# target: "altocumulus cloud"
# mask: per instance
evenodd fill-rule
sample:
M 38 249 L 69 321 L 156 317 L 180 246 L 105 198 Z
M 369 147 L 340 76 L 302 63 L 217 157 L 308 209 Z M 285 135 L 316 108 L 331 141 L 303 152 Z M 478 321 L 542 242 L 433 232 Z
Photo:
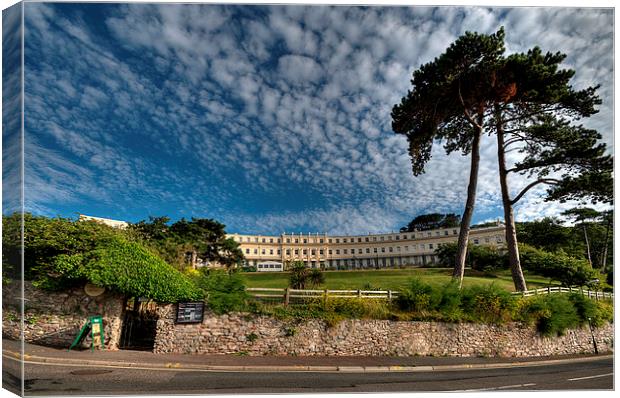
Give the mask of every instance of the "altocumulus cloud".
M 569 54 L 565 65 L 576 68 L 575 85 L 601 84 L 603 103 L 600 114 L 584 123 L 600 130 L 606 143 L 612 147 L 613 11 L 604 9 L 490 8 L 245 6 L 116 4 L 26 4 L 26 90 L 29 210 L 50 214 L 79 211 L 132 220 L 154 215 L 214 217 L 223 221 L 231 231 L 273 233 L 292 230 L 338 233 L 361 233 L 394 230 L 423 211 L 461 212 L 468 175 L 468 158 L 455 154 L 448 156 L 437 145 L 424 175 L 413 178 L 405 139 L 391 133 L 390 109 L 407 92 L 412 71 L 440 54 L 451 42 L 468 29 L 489 33 L 506 26 L 508 52 L 523 51 L 536 45 Z M 484 137 L 477 219 L 484 220 L 500 215 L 494 138 Z M 519 219 L 556 214 L 560 209 L 540 202 L 541 190 L 532 193 L 516 211 Z M 516 190 L 528 183 L 516 177 L 511 182 Z

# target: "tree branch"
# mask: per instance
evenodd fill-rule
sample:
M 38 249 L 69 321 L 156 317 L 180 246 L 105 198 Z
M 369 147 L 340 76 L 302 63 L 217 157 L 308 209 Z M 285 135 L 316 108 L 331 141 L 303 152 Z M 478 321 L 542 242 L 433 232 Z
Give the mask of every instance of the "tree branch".
M 465 105 L 461 92 L 461 82 L 459 77 L 458 84 L 458 89 L 459 99 L 463 107 L 464 113 L 468 121 L 475 127 L 481 130 L 482 130 L 482 126 L 477 123 L 471 116 L 468 111 Z
M 513 205 L 517 203 L 530 189 L 537 185 L 542 183 L 549 184 L 558 184 L 560 181 L 556 179 L 550 178 L 541 178 L 531 183 L 522 190 L 515 198 L 510 201 L 510 204 Z

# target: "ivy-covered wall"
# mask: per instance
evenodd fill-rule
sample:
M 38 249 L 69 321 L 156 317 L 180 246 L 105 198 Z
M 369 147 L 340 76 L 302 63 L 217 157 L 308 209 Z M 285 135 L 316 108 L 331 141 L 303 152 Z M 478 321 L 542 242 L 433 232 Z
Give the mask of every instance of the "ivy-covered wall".
M 122 323 L 123 298 L 117 294 L 106 292 L 96 297 L 88 297 L 82 288 L 75 288 L 61 292 L 50 292 L 35 288 L 27 280 L 24 285 L 25 301 L 24 337 L 27 342 L 38 344 L 68 348 L 90 315 L 103 315 L 105 345 L 106 349 L 118 349 Z M 20 335 L 19 287 L 19 283 L 9 283 L 3 285 L 3 337 L 18 340 Z M 89 347 L 91 339 L 86 339 L 83 343 L 84 348 Z

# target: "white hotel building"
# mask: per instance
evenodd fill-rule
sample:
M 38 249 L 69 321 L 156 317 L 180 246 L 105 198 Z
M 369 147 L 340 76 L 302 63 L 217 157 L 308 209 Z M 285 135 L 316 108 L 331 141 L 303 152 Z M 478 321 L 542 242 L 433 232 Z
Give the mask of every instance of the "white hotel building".
M 347 236 L 349 235 L 301 234 L 262 235 L 230 234 L 226 235 L 238 242 L 245 257 L 245 265 L 257 267 L 257 271 L 278 271 L 286 268 L 289 263 L 302 260 L 308 267 L 317 268 L 347 269 L 368 268 L 380 268 L 404 266 L 418 266 L 434 263 L 438 261 L 435 251 L 441 244 L 458 241 L 459 228 L 455 227 L 423 231 Z M 469 241 L 473 244 L 500 247 L 504 247 L 505 226 L 499 223 L 494 226 L 474 229 L 470 231 Z

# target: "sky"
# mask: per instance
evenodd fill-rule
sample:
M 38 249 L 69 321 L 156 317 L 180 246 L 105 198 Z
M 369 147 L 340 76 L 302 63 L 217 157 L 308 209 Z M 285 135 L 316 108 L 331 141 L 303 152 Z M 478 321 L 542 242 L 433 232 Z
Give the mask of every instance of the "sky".
M 563 66 L 577 70 L 572 84 L 577 89 L 600 83 L 601 111 L 582 124 L 598 130 L 613 154 L 613 13 L 612 9 L 441 7 L 258 6 L 154 4 L 63 4 L 25 3 L 25 208 L 35 214 L 73 216 L 79 213 L 135 222 L 153 216 L 213 218 L 227 225 L 227 232 L 277 234 L 284 232 L 323 232 L 335 234 L 360 234 L 396 231 L 419 213 L 464 211 L 470 159 L 459 154 L 446 155 L 441 145 L 435 145 L 424 175 L 413 177 L 406 138 L 392 133 L 390 110 L 409 90 L 412 71 L 440 54 L 465 30 L 491 33 L 505 26 L 507 54 L 526 51 L 535 46 L 568 54 Z M 495 137 L 484 136 L 482 141 L 480 176 L 474 223 L 502 217 Z M 517 221 L 556 215 L 575 205 L 543 202 L 544 187 L 530 191 L 515 209 Z M 527 178 L 515 176 L 509 181 L 513 194 L 529 183 Z M 10 160 L 5 156 L 5 181 Z M 4 191 L 5 203 L 13 193 Z M 5 154 L 12 143 L 5 139 Z

